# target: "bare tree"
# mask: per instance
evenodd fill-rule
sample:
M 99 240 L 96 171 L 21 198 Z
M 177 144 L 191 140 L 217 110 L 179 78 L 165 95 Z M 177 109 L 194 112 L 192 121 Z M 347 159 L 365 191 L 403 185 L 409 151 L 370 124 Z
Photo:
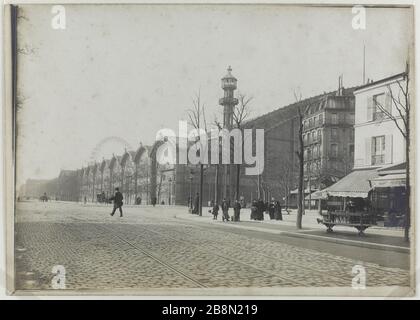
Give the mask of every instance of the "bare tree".
M 302 106 L 298 105 L 297 111 L 298 125 L 299 126 L 298 133 L 298 150 L 296 152 L 298 159 L 299 170 L 298 181 L 297 209 L 296 227 L 300 230 L 302 227 L 302 219 L 304 208 L 303 204 L 304 198 L 303 182 L 304 178 L 304 152 L 303 133 L 304 127 L 303 129 L 303 124 L 304 112 Z M 295 90 L 294 94 L 296 102 L 300 102 L 302 99 L 301 93 Z
M 390 84 L 387 86 L 391 103 L 390 108 L 381 104 L 376 101 L 376 105 L 380 111 L 384 114 L 386 118 L 392 120 L 404 138 L 406 143 L 406 156 L 405 154 L 406 162 L 406 201 L 405 226 L 404 239 L 409 242 L 410 216 L 410 174 L 410 123 L 411 125 L 410 116 L 411 107 L 410 102 L 409 82 L 410 78 L 409 71 L 409 61 L 406 64 L 406 69 L 402 80 L 397 80 L 398 92 L 394 92 Z M 394 114 L 393 109 L 398 112 Z
M 285 195 L 285 206 L 288 207 L 288 196 L 290 192 L 295 186 L 295 173 L 294 175 L 295 169 L 296 163 L 295 163 L 289 159 L 282 159 L 279 169 L 278 175 L 274 176 L 276 182 L 277 180 L 281 190 L 281 193 Z
M 239 94 L 238 98 L 239 102 L 235 107 L 233 114 L 233 120 L 236 128 L 238 128 L 241 132 L 243 138 L 243 125 L 249 116 L 250 112 L 249 107 L 249 102 L 254 98 L 248 97 L 244 94 Z M 235 196 L 236 200 L 239 200 L 240 186 L 240 178 L 241 164 L 236 164 L 236 185 Z M 241 147 L 244 151 L 244 141 L 242 137 L 242 143 Z
M 219 203 L 219 177 L 220 165 L 220 161 L 218 161 L 217 162 L 215 165 L 215 177 L 214 196 L 214 203 L 217 204 Z M 223 127 L 221 123 L 217 118 L 215 115 L 214 124 L 220 132 L 220 129 L 221 131 Z M 220 149 L 220 143 L 219 145 L 219 151 Z M 219 156 L 219 160 L 220 160 L 220 154 Z
M 207 126 L 205 112 L 204 105 L 201 101 L 201 96 L 199 91 L 192 100 L 192 108 L 187 111 L 190 125 L 199 131 L 203 128 L 207 133 Z M 203 191 L 204 175 L 204 164 L 200 161 L 200 175 L 199 198 L 199 213 L 198 211 L 199 216 L 202 216 Z M 200 152 L 203 152 L 202 148 L 200 148 Z M 197 141 L 201 138 L 197 137 Z

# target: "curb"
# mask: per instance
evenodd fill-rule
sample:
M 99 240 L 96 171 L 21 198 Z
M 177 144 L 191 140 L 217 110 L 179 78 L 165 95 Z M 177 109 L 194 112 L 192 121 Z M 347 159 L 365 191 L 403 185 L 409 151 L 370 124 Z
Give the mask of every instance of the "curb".
M 386 251 L 390 251 L 410 254 L 410 247 L 404 247 L 391 245 L 375 243 L 352 240 L 337 238 L 333 238 L 324 236 L 314 235 L 307 234 L 303 232 L 294 232 L 263 228 L 255 227 L 251 227 L 229 224 L 221 224 L 217 226 L 222 226 L 230 228 L 238 228 L 253 231 L 263 232 L 285 236 L 308 239 L 318 241 L 330 242 L 338 244 L 348 245 L 353 246 L 364 248 L 377 249 Z M 197 222 L 202 224 L 206 222 L 192 220 L 192 219 L 176 216 L 176 218 L 181 220 L 193 222 Z
M 319 241 L 323 241 L 335 243 L 340 244 L 355 246 L 364 248 L 377 249 L 387 251 L 391 251 L 403 253 L 410 253 L 410 247 L 405 247 L 383 244 L 375 243 L 344 239 L 338 238 L 334 238 L 323 236 L 315 235 L 311 235 L 303 233 L 294 233 L 286 231 L 281 234 L 292 237 L 309 239 Z

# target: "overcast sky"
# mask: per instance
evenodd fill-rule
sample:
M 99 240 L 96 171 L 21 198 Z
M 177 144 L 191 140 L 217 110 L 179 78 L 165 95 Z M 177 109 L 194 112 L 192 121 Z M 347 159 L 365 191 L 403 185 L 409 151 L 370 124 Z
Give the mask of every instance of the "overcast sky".
M 408 9 L 367 9 L 366 30 L 353 30 L 351 8 L 333 8 L 266 6 L 220 6 L 66 5 L 66 30 L 54 30 L 51 26 L 51 5 L 21 6 L 24 18 L 19 20 L 19 46 L 31 53 L 19 55 L 18 90 L 23 102 L 18 115 L 18 185 L 28 178 L 54 178 L 61 169 L 77 169 L 94 159 L 99 159 L 124 152 L 124 143 L 135 150 L 140 143 L 152 144 L 158 129 L 166 127 L 178 130 L 178 120 L 186 119 L 186 109 L 192 107 L 191 98 L 200 90 L 209 121 L 222 110 L 217 101 L 223 94 L 219 81 L 230 64 L 233 69 L 233 74 L 238 80 L 238 91 L 254 97 L 252 104 L 252 118 L 294 102 L 293 90 L 299 88 L 304 98 L 337 89 L 338 75 L 343 74 L 345 87 L 362 84 L 363 45 L 366 44 L 366 75 L 375 80 L 403 71 L 411 35 L 411 15 Z

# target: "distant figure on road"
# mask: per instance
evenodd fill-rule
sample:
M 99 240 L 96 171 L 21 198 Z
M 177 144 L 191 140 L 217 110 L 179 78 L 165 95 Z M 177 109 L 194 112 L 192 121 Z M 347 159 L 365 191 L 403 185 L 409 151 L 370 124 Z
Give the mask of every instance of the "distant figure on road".
M 119 209 L 120 215 L 121 218 L 123 215 L 122 209 L 123 201 L 123 196 L 118 187 L 114 189 L 116 191 L 114 196 L 110 198 L 110 199 L 114 201 L 114 205 L 112 213 L 109 215 L 113 216 L 114 215 L 116 210 Z
M 196 196 L 194 200 L 194 207 L 192 213 L 194 214 L 198 214 L 199 212 L 199 193 L 196 193 Z
M 260 198 L 258 201 L 257 206 L 258 210 L 256 211 L 258 211 L 258 215 L 257 220 L 264 220 L 264 216 L 265 206 L 264 201 Z
M 282 210 L 280 202 L 278 200 L 274 202 L 276 203 L 275 207 L 275 219 L 278 220 L 283 220 L 282 217 Z
M 276 206 L 276 202 L 273 196 L 271 200 L 271 201 L 268 207 L 268 211 L 270 219 L 270 220 L 274 219 L 275 215 Z
M 229 204 L 225 198 L 224 198 L 221 206 L 223 215 L 222 216 L 222 221 L 230 221 L 228 212 L 229 208 Z
M 256 199 L 255 198 L 252 202 L 251 209 L 251 217 L 250 215 L 251 220 L 258 220 L 258 203 Z
M 237 221 L 236 222 L 240 221 L 240 215 L 241 205 L 239 200 L 236 200 L 234 206 L 234 214 L 233 221 Z
M 213 219 L 213 220 L 217 220 L 219 209 L 219 205 L 216 203 L 215 202 L 212 209 Z
M 45 191 L 44 193 L 41 197 L 42 202 L 47 202 L 48 201 L 48 197 Z
M 157 198 L 155 197 L 152 198 L 152 204 L 154 208 L 157 202 Z
M 142 199 L 141 197 L 137 197 L 136 200 L 136 205 L 141 205 Z
M 85 195 L 84 197 L 84 202 L 85 206 L 87 202 L 87 199 Z

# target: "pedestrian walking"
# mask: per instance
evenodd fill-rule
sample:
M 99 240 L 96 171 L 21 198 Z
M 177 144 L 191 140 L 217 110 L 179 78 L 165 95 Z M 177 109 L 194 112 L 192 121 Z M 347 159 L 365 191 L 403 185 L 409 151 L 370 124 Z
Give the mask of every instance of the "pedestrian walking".
M 229 203 L 227 202 L 225 198 L 224 198 L 221 206 L 222 208 L 222 214 L 223 212 L 222 220 L 224 223 L 225 219 L 226 221 L 230 221 L 228 212 L 229 208 Z
M 114 196 L 110 198 L 110 199 L 114 201 L 114 206 L 111 214 L 109 215 L 113 216 L 115 213 L 117 209 L 119 209 L 120 215 L 121 218 L 123 215 L 122 207 L 123 205 L 123 196 L 118 187 L 114 189 L 116 191 Z
M 240 220 L 240 215 L 241 205 L 239 200 L 236 200 L 234 206 L 234 214 L 233 221 L 239 222 Z
M 152 198 L 152 204 L 154 208 L 157 202 L 157 198 L 155 197 Z

